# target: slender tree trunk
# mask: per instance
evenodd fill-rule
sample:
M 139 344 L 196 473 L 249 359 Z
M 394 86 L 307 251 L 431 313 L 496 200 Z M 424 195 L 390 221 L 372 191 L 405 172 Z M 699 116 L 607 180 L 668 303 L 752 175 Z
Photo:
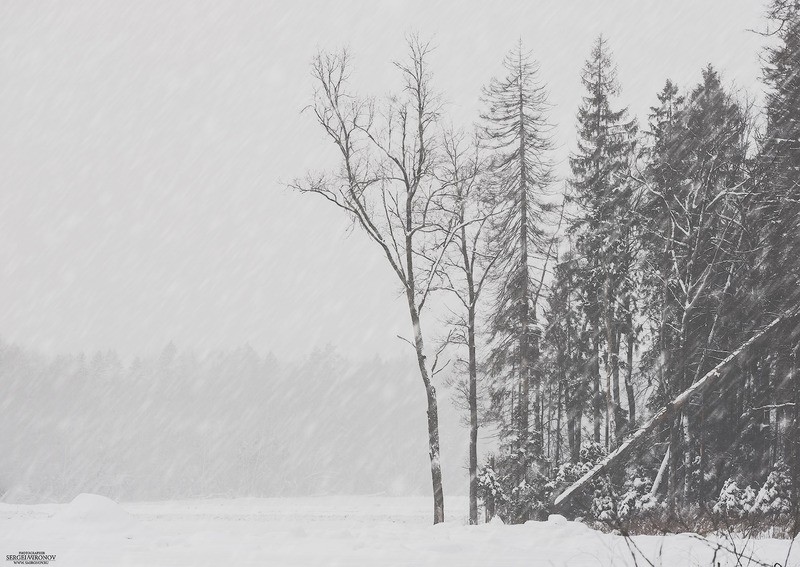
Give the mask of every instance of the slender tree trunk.
M 787 341 L 777 348 L 776 373 L 777 403 L 782 404 L 790 403 L 794 401 L 792 380 L 793 376 L 792 359 L 792 347 Z M 793 416 L 791 405 L 777 409 L 776 414 L 776 448 L 775 461 L 779 460 L 785 454 L 786 463 L 790 463 L 790 432 L 788 427 L 781 427 L 781 424 L 791 424 Z
M 604 300 L 604 313 L 607 350 L 605 370 L 606 374 L 607 400 L 606 408 L 607 414 L 607 445 L 609 449 L 616 446 L 619 439 L 622 426 L 621 416 L 619 412 L 620 405 L 619 362 L 619 338 L 615 316 L 613 283 L 611 276 L 607 275 L 605 279 L 603 296 Z M 611 431 L 610 422 L 613 418 L 613 434 Z
M 630 311 L 630 297 L 626 299 L 627 308 L 627 327 L 626 331 L 627 345 L 627 349 L 625 382 L 626 394 L 628 405 L 628 421 L 626 431 L 631 431 L 635 429 L 636 425 L 636 404 L 632 378 L 633 368 L 634 348 L 635 342 L 632 315 Z
M 694 445 L 691 400 L 687 404 L 683 409 L 675 426 L 677 435 L 681 438 L 680 446 L 676 440 L 675 444 L 671 443 L 676 449 L 681 446 L 683 453 L 683 481 L 681 497 L 679 504 L 683 506 L 687 505 L 690 501 L 691 482 L 693 470 Z M 690 385 L 690 360 L 692 353 L 689 348 L 689 328 L 691 306 L 687 297 L 682 307 L 680 322 L 678 351 L 679 355 L 676 361 L 678 366 L 677 391 L 681 391 Z M 688 281 L 685 287 L 690 290 L 692 285 L 691 271 L 694 255 L 691 254 L 687 269 L 688 275 Z M 675 474 L 677 475 L 678 459 L 676 458 Z
M 545 437 L 547 439 L 543 441 L 543 447 L 544 449 L 543 454 L 548 457 L 552 455 L 551 441 L 552 439 L 552 433 L 550 425 L 552 421 L 553 407 L 553 393 L 552 388 L 545 388 L 545 397 L 544 395 L 542 404 L 544 413 L 544 408 L 546 405 L 547 418 L 542 420 L 547 424 Z M 546 396 L 546 404 L 544 399 Z
M 522 87 L 524 81 L 520 75 L 519 80 L 519 99 L 518 104 L 519 120 L 520 202 L 520 268 L 522 272 L 522 286 L 520 302 L 520 385 L 518 432 L 520 447 L 523 456 L 518 460 L 517 485 L 520 486 L 526 481 L 528 464 L 529 439 L 530 387 L 530 367 L 532 362 L 529 358 L 531 311 L 529 302 L 530 296 L 529 288 L 528 257 L 528 209 L 526 147 L 524 100 Z M 521 510 L 517 520 L 523 522 L 528 519 L 527 506 L 524 511 Z M 522 65 L 521 60 L 519 68 L 521 73 Z
M 533 404 L 533 408 L 535 412 L 534 429 L 532 436 L 535 451 L 534 458 L 540 461 L 544 454 L 544 434 L 546 426 L 545 417 L 545 389 L 542 380 L 539 379 L 538 370 L 535 366 L 538 361 L 538 334 L 534 332 L 531 338 L 532 345 L 531 352 L 531 363 L 530 378 L 533 385 L 534 397 Z M 535 316 L 532 322 L 536 322 Z
M 593 415 L 593 436 L 594 442 L 599 444 L 601 440 L 601 430 L 602 416 L 601 411 L 602 401 L 602 397 L 600 385 L 600 364 L 599 341 L 599 332 L 595 331 L 595 338 L 593 341 L 593 356 L 590 364 L 593 382 L 593 401 L 592 405 Z
M 554 466 L 557 471 L 560 464 L 561 456 L 561 438 L 562 416 L 562 388 L 563 380 L 559 380 L 557 386 L 556 403 L 557 407 L 556 414 L 555 441 L 554 454 Z
M 477 366 L 475 336 L 475 308 L 473 302 L 470 306 L 468 317 L 469 380 L 470 439 L 469 454 L 469 474 L 470 478 L 469 491 L 469 521 L 471 525 L 478 525 L 478 506 L 477 502 L 478 488 L 477 470 L 478 466 L 477 449 L 478 427 L 477 392 Z
M 582 426 L 583 408 L 581 407 L 576 411 L 575 424 L 575 444 L 574 451 L 573 462 L 578 462 L 580 459 L 580 452 L 582 445 Z
M 755 375 L 758 385 L 758 393 L 759 407 L 768 407 L 774 399 L 774 393 L 770 379 L 771 375 L 768 365 L 766 363 L 766 357 L 763 353 L 763 349 L 760 349 L 761 356 L 754 357 L 751 366 Z M 770 452 L 768 448 L 772 444 L 775 433 L 771 423 L 772 409 L 765 409 L 761 411 L 761 429 L 767 442 L 767 449 L 762 452 L 762 467 L 758 472 L 766 477 L 770 468 Z
M 663 458 L 650 492 L 651 496 L 656 496 L 659 490 L 669 463 L 670 447 L 671 446 L 667 445 L 667 449 Z
M 694 461 L 696 445 L 695 432 L 694 413 L 688 406 L 683 413 L 682 427 L 684 442 L 684 472 L 683 495 L 683 504 L 687 505 L 692 502 L 693 479 L 695 468 Z
M 670 514 L 675 515 L 677 511 L 678 478 L 679 452 L 679 443 L 680 413 L 671 419 L 669 431 L 669 444 L 670 448 L 668 470 L 668 505 Z
M 677 448 L 681 447 L 683 454 L 683 489 L 680 504 L 687 504 L 689 494 L 693 464 L 693 443 L 691 439 L 690 410 L 691 399 L 688 404 L 682 410 L 676 421 L 674 434 L 682 440 L 679 444 L 677 437 L 671 444 L 675 449 L 675 467 L 670 470 L 677 475 L 679 461 Z M 684 307 L 680 323 L 680 342 L 678 348 L 679 358 L 677 362 L 679 367 L 676 391 L 680 391 L 688 387 L 689 367 L 690 352 L 688 346 L 688 331 L 689 309 Z M 678 482 L 676 478 L 676 490 Z
M 477 389 L 476 321 L 477 294 L 474 279 L 474 265 L 471 261 L 467 243 L 466 227 L 464 222 L 465 214 L 465 207 L 460 185 L 457 185 L 457 197 L 460 203 L 459 221 L 462 225 L 460 231 L 460 248 L 467 287 L 467 336 L 469 375 L 468 394 L 468 401 L 470 420 L 469 467 L 469 523 L 476 526 L 478 522 L 478 467 L 477 448 L 478 426 Z
M 706 499 L 707 486 L 705 476 L 708 469 L 707 435 L 707 409 L 709 396 L 705 393 L 701 393 L 700 398 L 699 419 L 698 418 L 699 426 L 698 436 L 699 444 L 699 463 L 697 492 L 699 501 Z
M 573 407 L 573 401 L 570 394 L 569 386 L 567 385 L 564 392 L 564 401 L 567 414 L 567 439 L 570 457 L 571 462 L 575 462 L 575 419 Z

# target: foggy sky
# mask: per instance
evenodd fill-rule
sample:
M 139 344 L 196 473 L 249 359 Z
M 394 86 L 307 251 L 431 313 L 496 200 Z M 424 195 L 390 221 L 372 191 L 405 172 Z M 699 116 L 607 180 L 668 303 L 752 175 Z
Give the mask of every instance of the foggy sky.
M 404 56 L 404 35 L 415 30 L 438 46 L 431 59 L 434 87 L 443 92 L 455 125 L 469 126 L 478 114 L 480 88 L 501 70 L 502 55 L 520 38 L 541 63 L 541 76 L 549 85 L 560 175 L 566 174 L 566 159 L 575 138 L 575 115 L 582 91 L 578 74 L 598 33 L 605 34 L 614 53 L 623 90 L 618 104 L 629 105 L 642 124 L 667 76 L 683 87 L 692 87 L 709 61 L 722 70 L 724 83 L 760 92 L 759 53 L 765 39 L 748 30 L 764 28 L 762 3 L 756 0 L 580 1 L 468 2 L 385 1 L 312 2 L 240 1 L 35 2 L 7 0 L 0 4 L 0 337 L 50 352 L 114 348 L 125 354 L 159 349 L 169 342 L 201 349 L 226 348 L 248 343 L 258 350 L 296 356 L 329 342 L 348 354 L 395 354 L 409 348 L 394 336 L 409 333 L 403 302 L 383 258 L 325 202 L 289 192 L 281 183 L 331 163 L 331 149 L 309 114 L 299 113 L 312 94 L 308 63 L 317 49 L 349 46 L 355 61 L 354 84 L 366 94 L 383 95 L 397 83 L 391 62 Z

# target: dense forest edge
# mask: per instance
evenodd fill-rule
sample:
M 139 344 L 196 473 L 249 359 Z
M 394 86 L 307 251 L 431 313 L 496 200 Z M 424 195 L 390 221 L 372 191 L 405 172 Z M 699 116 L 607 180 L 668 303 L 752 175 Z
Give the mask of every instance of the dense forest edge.
M 485 518 L 520 523 L 557 511 L 594 525 L 645 533 L 749 528 L 792 537 L 800 531 L 800 375 L 797 368 L 800 189 L 800 6 L 790 0 L 774 0 L 768 7 L 762 34 L 770 39 L 763 55 L 764 105 L 760 108 L 743 92 L 728 87 L 713 64 L 698 70 L 698 83 L 684 88 L 666 78 L 641 125 L 623 106 L 609 37 L 598 37 L 580 74 L 584 92 L 577 116 L 577 147 L 570 157 L 568 178 L 555 177 L 547 82 L 522 40 L 506 55 L 501 73 L 485 85 L 474 130 L 450 127 L 443 95 L 435 90 L 431 42 L 409 36 L 407 57 L 394 65 L 403 88 L 385 99 L 362 96 L 351 89 L 352 56 L 346 51 L 320 52 L 311 64 L 315 91 L 307 112 L 337 149 L 339 166 L 327 171 L 311 171 L 289 185 L 299 193 L 324 198 L 363 231 L 386 261 L 407 303 L 420 384 L 425 391 L 434 524 L 445 520 L 435 379 L 448 359 L 470 429 L 470 523 L 478 523 L 481 504 Z M 646 423 L 648 438 L 635 454 L 607 459 Z M 500 446 L 479 463 L 478 430 L 496 431 Z M 557 497 L 600 464 L 600 472 L 565 502 Z M 449 318 L 438 317 L 431 305 L 436 298 L 447 303 Z

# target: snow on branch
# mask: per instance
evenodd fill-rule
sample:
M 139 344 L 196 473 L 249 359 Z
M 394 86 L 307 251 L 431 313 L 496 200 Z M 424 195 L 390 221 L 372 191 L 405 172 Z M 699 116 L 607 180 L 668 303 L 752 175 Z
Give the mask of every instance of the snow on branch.
M 553 504 L 555 509 L 559 509 L 563 505 L 595 478 L 618 462 L 622 461 L 639 446 L 656 427 L 670 419 L 687 404 L 694 395 L 714 385 L 720 378 L 724 377 L 723 372 L 729 365 L 745 353 L 750 347 L 770 336 L 784 324 L 797 318 L 800 311 L 797 307 L 790 312 L 780 316 L 775 319 L 763 329 L 744 343 L 699 380 L 682 392 L 670 403 L 657 412 L 646 424 L 641 427 L 616 449 L 555 498 Z

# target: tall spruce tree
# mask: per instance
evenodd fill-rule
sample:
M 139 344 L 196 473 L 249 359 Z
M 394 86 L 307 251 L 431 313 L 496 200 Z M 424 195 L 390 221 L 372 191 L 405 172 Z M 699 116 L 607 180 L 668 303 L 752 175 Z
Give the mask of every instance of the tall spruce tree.
M 631 213 L 632 194 L 629 172 L 635 142 L 636 124 L 627 118 L 627 109 L 612 110 L 611 99 L 619 93 L 616 70 L 605 39 L 601 35 L 596 41 L 582 72 L 582 80 L 586 93 L 578 112 L 578 151 L 570 158 L 573 194 L 578 211 L 570 230 L 575 234 L 578 253 L 581 257 L 588 310 L 587 317 L 590 323 L 595 362 L 593 370 L 594 398 L 594 441 L 600 442 L 600 410 L 605 405 L 606 446 L 610 446 L 612 438 L 619 439 L 624 433 L 627 420 L 621 408 L 620 393 L 620 339 L 623 332 L 631 342 L 632 328 L 630 311 L 631 232 L 633 221 Z M 605 367 L 605 391 L 601 393 L 600 359 Z M 611 419 L 615 427 L 611 431 Z
M 500 258 L 496 265 L 493 315 L 488 323 L 491 339 L 488 369 L 491 377 L 491 414 L 499 425 L 507 459 L 509 494 L 512 503 L 506 515 L 513 521 L 524 522 L 531 515 L 530 483 L 542 456 L 542 430 L 538 379 L 535 370 L 539 354 L 540 331 L 537 322 L 537 308 L 543 282 L 542 267 L 548 243 L 544 228 L 547 212 L 553 208 L 548 201 L 548 188 L 552 181 L 549 153 L 551 149 L 550 126 L 546 117 L 547 95 L 539 76 L 539 66 L 524 49 L 521 42 L 503 59 L 506 75 L 491 82 L 484 94 L 485 111 L 482 116 L 484 137 L 492 156 L 489 167 L 490 197 L 497 206 L 491 227 L 491 244 L 494 254 Z M 534 418 L 533 428 L 529 420 L 532 414 Z

